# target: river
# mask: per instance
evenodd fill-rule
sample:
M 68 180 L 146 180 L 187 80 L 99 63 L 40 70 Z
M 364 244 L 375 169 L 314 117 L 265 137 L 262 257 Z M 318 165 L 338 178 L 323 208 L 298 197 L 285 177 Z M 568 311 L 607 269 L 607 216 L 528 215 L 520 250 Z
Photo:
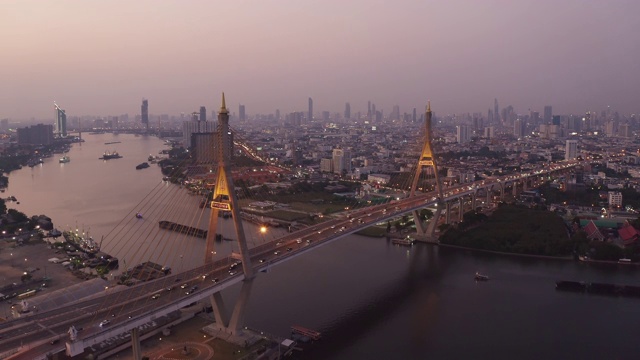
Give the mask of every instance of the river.
M 634 267 L 579 264 L 569 261 L 502 256 L 419 244 L 410 248 L 395 246 L 386 240 L 353 235 L 260 274 L 256 279 L 246 315 L 246 325 L 283 337 L 288 336 L 290 326 L 295 324 L 321 331 L 324 337 L 295 356 L 302 359 L 559 359 L 564 358 L 607 359 L 637 359 L 637 321 L 640 317 L 640 300 L 555 291 L 555 280 L 595 281 L 639 285 L 638 271 Z M 6 196 L 14 195 L 21 204 L 7 203 L 28 215 L 47 214 L 58 229 L 82 228 L 103 241 L 102 249 L 129 264 L 148 259 L 181 269 L 202 263 L 203 239 L 181 239 L 157 228 L 157 221 L 164 219 L 198 224 L 206 229 L 207 215 L 197 207 L 199 198 L 174 185 L 164 182 L 157 166 L 135 171 L 135 166 L 166 147 L 155 137 L 102 134 L 84 136 L 86 142 L 74 145 L 68 154 L 72 162 L 60 165 L 57 158 L 47 158 L 43 165 L 11 172 Z M 277 231 L 262 236 L 254 225 L 245 224 L 244 228 L 251 246 L 279 235 Z M 97 160 L 105 150 L 117 150 L 124 158 L 105 161 Z M 224 256 L 234 249 L 233 241 L 218 243 L 217 256 Z M 220 233 L 234 237 L 231 221 L 220 219 Z M 472 275 L 477 271 L 490 276 L 489 282 L 475 282 Z M 238 293 L 236 286 L 223 294 L 230 299 Z M 143 213 L 143 219 L 135 219 L 135 212 Z

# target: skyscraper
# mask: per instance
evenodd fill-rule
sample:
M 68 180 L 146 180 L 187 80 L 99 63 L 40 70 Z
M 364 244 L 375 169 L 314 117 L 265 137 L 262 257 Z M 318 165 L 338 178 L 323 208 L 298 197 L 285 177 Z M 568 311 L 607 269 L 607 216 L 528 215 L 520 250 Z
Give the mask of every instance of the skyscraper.
M 312 98 L 309 97 L 308 100 L 308 121 L 312 121 L 313 119 L 313 102 Z
M 526 125 L 522 119 L 517 119 L 514 123 L 514 136 L 519 139 L 524 138 Z
M 458 125 L 457 128 L 457 140 L 459 144 L 463 144 L 469 141 L 469 130 L 467 125 Z
M 578 140 L 566 140 L 565 155 L 565 160 L 571 160 L 577 158 L 577 150 Z
M 246 120 L 245 105 L 241 104 L 239 106 L 239 119 L 240 121 L 244 121 Z
M 348 101 L 345 105 L 345 110 L 344 115 L 345 119 L 350 119 L 351 117 L 351 111 L 350 104 Z
M 56 120 L 55 127 L 55 133 L 60 137 L 66 137 L 67 135 L 67 123 L 65 110 L 61 109 L 55 102 L 54 104 L 55 116 Z
M 545 106 L 544 109 L 544 119 L 543 117 L 544 124 L 551 124 L 552 122 L 552 106 Z
M 206 107 L 205 106 L 201 106 L 200 109 L 199 120 L 202 121 L 206 121 L 207 119 Z
M 494 101 L 494 107 L 493 118 L 493 122 L 496 123 L 500 122 L 500 115 L 498 103 L 497 98 L 495 98 Z
M 341 149 L 333 149 L 332 159 L 333 161 L 333 172 L 339 174 L 343 172 L 350 173 L 351 171 L 351 153 L 349 150 Z
M 147 99 L 143 99 L 141 107 L 141 123 L 144 124 L 146 129 L 148 130 L 149 117 L 148 116 L 148 101 Z

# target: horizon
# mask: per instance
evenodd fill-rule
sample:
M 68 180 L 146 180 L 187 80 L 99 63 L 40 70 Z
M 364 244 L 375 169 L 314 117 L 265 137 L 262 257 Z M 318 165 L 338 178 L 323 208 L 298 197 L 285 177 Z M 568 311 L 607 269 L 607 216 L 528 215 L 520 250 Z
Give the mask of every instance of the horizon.
M 640 114 L 636 93 L 640 78 L 640 42 L 635 36 L 636 18 L 640 4 L 629 0 L 607 2 L 568 0 L 560 3 L 550 0 L 509 2 L 500 0 L 439 2 L 415 0 L 395 2 L 356 0 L 347 2 L 335 0 L 302 2 L 283 0 L 260 3 L 241 1 L 213 3 L 202 0 L 188 2 L 139 0 L 135 2 L 115 1 L 105 2 L 16 0 L 5 2 L 0 17 L 0 32 L 8 34 L 0 73 L 4 86 L 0 90 L 0 117 L 15 121 L 52 120 L 54 100 L 70 116 L 139 115 L 142 98 L 148 99 L 150 115 L 190 113 L 205 105 L 210 112 L 219 108 L 221 91 L 227 93 L 227 107 L 234 114 L 242 103 L 249 115 L 306 111 L 308 97 L 314 98 L 314 115 L 327 111 L 341 114 L 349 101 L 352 113 L 366 112 L 368 100 L 387 113 L 397 104 L 401 113 L 410 113 L 414 106 L 420 114 L 429 99 L 436 114 L 486 113 L 497 97 L 501 109 L 512 104 L 516 113 L 543 112 L 544 106 L 552 105 L 554 114 L 574 115 L 611 109 L 622 114 Z

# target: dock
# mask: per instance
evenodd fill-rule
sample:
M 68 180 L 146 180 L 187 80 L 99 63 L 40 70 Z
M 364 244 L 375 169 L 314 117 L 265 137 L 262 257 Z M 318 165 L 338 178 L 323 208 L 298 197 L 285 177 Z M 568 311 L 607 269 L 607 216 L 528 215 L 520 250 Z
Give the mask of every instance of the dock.
M 292 325 L 291 328 L 292 333 L 300 334 L 301 335 L 306 336 L 311 339 L 314 340 L 319 340 L 321 337 L 321 333 L 317 331 L 313 330 L 297 325 Z

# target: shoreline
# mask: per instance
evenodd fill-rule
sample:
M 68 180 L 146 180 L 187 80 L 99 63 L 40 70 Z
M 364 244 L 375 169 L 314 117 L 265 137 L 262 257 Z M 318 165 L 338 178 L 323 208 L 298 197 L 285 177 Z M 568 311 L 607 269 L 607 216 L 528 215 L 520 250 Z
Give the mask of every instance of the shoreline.
M 511 256 L 524 257 L 538 259 L 553 260 L 572 261 L 577 263 L 609 265 L 640 266 L 640 263 L 636 262 L 632 263 L 620 263 L 619 261 L 601 260 L 576 260 L 571 256 L 563 257 L 544 255 L 525 254 L 504 252 L 489 250 L 466 247 L 456 245 L 437 243 L 424 242 L 424 243 L 436 246 L 441 246 L 461 250 L 467 250 L 492 254 L 506 256 Z
M 445 244 L 438 242 L 440 243 L 426 243 L 428 244 L 463 250 L 468 250 L 498 255 L 524 257 L 542 259 L 552 260 L 575 261 L 572 256 L 563 257 L 544 255 L 527 254 L 517 253 L 504 252 L 491 250 L 480 249 L 449 244 Z

